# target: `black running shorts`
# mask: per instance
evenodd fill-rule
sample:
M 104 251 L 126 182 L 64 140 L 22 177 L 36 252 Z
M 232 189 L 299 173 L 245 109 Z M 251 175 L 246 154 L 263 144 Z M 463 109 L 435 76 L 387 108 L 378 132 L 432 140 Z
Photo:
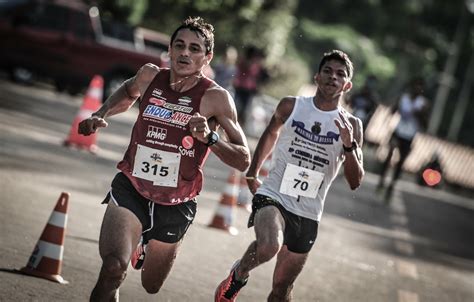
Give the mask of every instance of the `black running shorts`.
M 181 240 L 194 219 L 196 212 L 197 205 L 194 199 L 187 202 L 166 206 L 155 203 L 145 198 L 137 192 L 127 177 L 120 171 L 112 182 L 111 189 L 102 203 L 107 203 L 111 200 L 117 205 L 129 209 L 139 219 L 142 225 L 143 237 L 145 243 L 151 239 L 155 239 L 167 243 L 175 243 Z
M 311 249 L 316 239 L 318 231 L 318 221 L 299 216 L 290 212 L 283 207 L 279 202 L 272 198 L 261 194 L 256 194 L 252 201 L 252 212 L 249 218 L 248 227 L 252 227 L 254 223 L 254 217 L 257 211 L 262 208 L 268 206 L 274 206 L 278 208 L 285 222 L 284 239 L 284 245 L 286 245 L 289 251 L 296 253 L 308 253 Z

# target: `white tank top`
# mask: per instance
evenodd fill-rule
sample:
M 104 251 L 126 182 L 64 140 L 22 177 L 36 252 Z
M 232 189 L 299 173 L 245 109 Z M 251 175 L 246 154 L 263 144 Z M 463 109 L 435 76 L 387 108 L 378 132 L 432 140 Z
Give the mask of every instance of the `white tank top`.
M 282 128 L 272 156 L 272 162 L 268 176 L 256 193 L 266 195 L 281 203 L 285 209 L 297 215 L 313 220 L 320 221 L 322 215 L 326 194 L 332 182 L 337 175 L 344 158 L 342 142 L 339 136 L 339 130 L 334 123 L 334 119 L 340 120 L 338 113 L 341 108 L 331 111 L 322 111 L 315 107 L 312 97 L 300 97 L 296 98 L 295 105 L 292 112 Z

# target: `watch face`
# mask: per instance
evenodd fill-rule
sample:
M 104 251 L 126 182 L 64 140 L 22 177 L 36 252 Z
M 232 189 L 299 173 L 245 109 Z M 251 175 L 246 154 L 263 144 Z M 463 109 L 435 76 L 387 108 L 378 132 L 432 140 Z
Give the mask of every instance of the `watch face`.
M 210 146 L 216 143 L 219 139 L 219 135 L 215 131 L 211 131 L 211 132 L 208 136 L 208 141 L 207 145 Z

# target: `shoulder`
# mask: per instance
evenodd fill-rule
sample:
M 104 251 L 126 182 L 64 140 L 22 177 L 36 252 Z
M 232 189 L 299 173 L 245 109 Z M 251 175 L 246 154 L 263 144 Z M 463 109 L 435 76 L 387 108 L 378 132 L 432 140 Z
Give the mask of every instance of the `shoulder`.
M 292 96 L 289 96 L 282 98 L 279 102 L 275 111 L 275 117 L 278 118 L 282 121 L 286 121 L 293 111 L 296 101 L 296 97 Z
M 160 68 L 157 66 L 151 63 L 147 63 L 140 68 L 137 73 L 137 79 L 141 82 L 149 82 L 160 72 Z
M 205 92 L 202 98 L 201 103 L 201 114 L 208 116 L 212 116 L 220 113 L 229 111 L 233 111 L 235 106 L 232 97 L 228 91 L 220 86 L 213 82 Z
M 229 92 L 225 89 L 213 81 L 209 87 L 208 87 L 203 96 L 203 100 L 209 103 L 214 104 L 218 104 L 227 103 L 231 103 L 232 98 Z

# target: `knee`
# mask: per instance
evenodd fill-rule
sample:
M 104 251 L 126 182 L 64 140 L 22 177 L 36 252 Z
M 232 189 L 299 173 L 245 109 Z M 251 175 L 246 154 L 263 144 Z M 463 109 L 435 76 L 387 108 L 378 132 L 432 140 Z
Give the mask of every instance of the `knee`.
M 279 252 L 281 246 L 279 245 L 277 241 L 273 242 L 258 242 L 257 245 L 257 257 L 260 263 L 269 261 L 270 260 Z
M 145 289 L 148 294 L 157 294 L 161 288 L 163 284 L 163 282 L 159 283 L 155 283 L 145 282 L 143 279 L 142 281 L 142 285 L 144 289 Z
M 128 262 L 112 254 L 108 255 L 103 258 L 103 269 L 106 274 L 113 278 L 121 278 L 121 279 L 125 278 Z

